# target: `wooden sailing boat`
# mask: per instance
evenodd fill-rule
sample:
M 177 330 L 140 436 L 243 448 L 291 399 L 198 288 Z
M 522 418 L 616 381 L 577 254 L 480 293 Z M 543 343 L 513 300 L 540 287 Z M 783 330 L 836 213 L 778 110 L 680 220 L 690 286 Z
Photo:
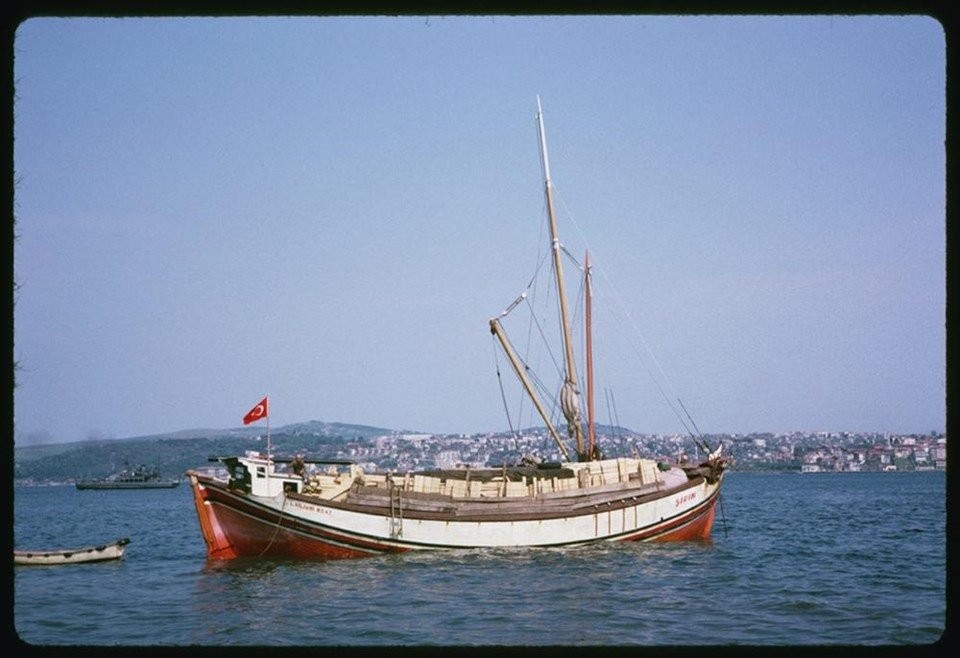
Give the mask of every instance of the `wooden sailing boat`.
M 499 320 L 515 305 L 488 323 L 564 459 L 561 463 L 528 462 L 499 468 L 434 470 L 416 473 L 365 473 L 356 463 L 281 458 L 249 452 L 242 456 L 213 458 L 229 469 L 225 480 L 197 469 L 187 472 L 208 557 L 226 559 L 248 556 L 276 556 L 300 558 L 348 558 L 418 550 L 494 547 L 558 547 L 606 541 L 655 541 L 705 539 L 710 536 L 726 465 L 719 448 L 698 465 L 671 465 L 644 458 L 601 459 L 596 448 L 591 354 L 589 256 L 585 260 L 587 351 L 587 421 L 584 425 L 554 209 L 542 114 L 538 98 L 537 122 L 564 347 L 564 380 L 560 390 L 560 406 L 576 451 L 573 460 Z

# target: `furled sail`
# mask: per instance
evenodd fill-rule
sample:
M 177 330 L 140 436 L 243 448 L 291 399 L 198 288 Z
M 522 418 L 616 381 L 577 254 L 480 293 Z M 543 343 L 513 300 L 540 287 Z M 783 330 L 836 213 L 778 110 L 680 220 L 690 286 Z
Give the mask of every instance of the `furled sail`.
M 561 403 L 561 409 L 568 424 L 568 434 L 571 438 L 575 438 L 577 430 L 574 428 L 579 427 L 582 419 L 580 400 L 580 392 L 574 382 L 568 380 L 563 384 L 560 397 Z

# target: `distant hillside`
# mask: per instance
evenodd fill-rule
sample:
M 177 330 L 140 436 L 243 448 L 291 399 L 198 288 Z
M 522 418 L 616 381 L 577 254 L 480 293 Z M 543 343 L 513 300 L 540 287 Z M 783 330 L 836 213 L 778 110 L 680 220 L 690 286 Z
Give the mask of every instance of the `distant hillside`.
M 14 480 L 20 483 L 72 482 L 78 479 L 106 477 L 128 467 L 143 465 L 158 468 L 164 477 L 182 476 L 187 470 L 207 466 L 212 458 L 240 454 L 248 450 L 266 451 L 266 425 L 218 429 L 190 429 L 161 434 L 118 439 L 91 439 L 69 443 L 14 446 Z M 319 459 L 340 459 L 346 443 L 353 444 L 360 454 L 372 454 L 367 450 L 376 448 L 376 439 L 380 437 L 431 433 L 412 430 L 397 430 L 368 426 L 311 420 L 270 429 L 271 453 L 278 457 L 290 457 L 299 454 Z M 626 428 L 599 426 L 598 432 L 630 446 L 626 453 L 632 452 L 637 435 Z M 524 435 L 542 434 L 542 428 L 530 428 L 519 432 Z M 400 460 L 403 455 L 397 454 L 392 457 Z
M 312 420 L 306 422 L 287 425 L 279 429 L 281 432 L 293 435 L 334 435 L 349 439 L 354 438 L 388 435 L 398 433 L 409 433 L 411 430 L 395 430 L 362 425 L 323 422 L 323 421 Z
M 19 481 L 70 481 L 80 478 L 105 477 L 126 467 L 142 464 L 158 467 L 165 476 L 179 476 L 189 469 L 206 465 L 210 457 L 236 454 L 246 450 L 265 450 L 266 428 L 261 426 L 213 430 L 206 429 L 186 430 L 163 434 L 112 440 L 89 440 L 69 443 L 14 447 L 14 478 Z M 280 456 L 300 453 L 318 457 L 333 456 L 341 443 L 362 441 L 380 436 L 395 434 L 395 430 L 358 425 L 309 421 L 271 429 L 270 436 L 273 454 Z

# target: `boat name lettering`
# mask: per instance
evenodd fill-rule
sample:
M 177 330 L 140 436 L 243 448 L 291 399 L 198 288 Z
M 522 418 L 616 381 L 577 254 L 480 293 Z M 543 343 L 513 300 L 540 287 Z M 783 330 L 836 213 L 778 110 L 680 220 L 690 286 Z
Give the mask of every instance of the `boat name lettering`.
M 303 510 L 325 515 L 329 515 L 332 513 L 329 509 L 301 501 L 290 501 L 290 506 Z
M 696 498 L 697 492 L 693 491 L 682 495 L 677 498 L 675 502 L 675 506 L 679 506 L 683 504 Z

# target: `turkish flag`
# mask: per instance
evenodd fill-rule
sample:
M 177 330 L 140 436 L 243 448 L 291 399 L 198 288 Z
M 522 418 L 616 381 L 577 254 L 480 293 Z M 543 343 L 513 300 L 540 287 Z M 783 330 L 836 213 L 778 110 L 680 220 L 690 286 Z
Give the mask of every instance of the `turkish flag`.
M 265 397 L 243 417 L 243 421 L 244 425 L 247 425 L 268 416 L 268 398 Z

